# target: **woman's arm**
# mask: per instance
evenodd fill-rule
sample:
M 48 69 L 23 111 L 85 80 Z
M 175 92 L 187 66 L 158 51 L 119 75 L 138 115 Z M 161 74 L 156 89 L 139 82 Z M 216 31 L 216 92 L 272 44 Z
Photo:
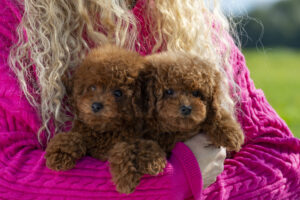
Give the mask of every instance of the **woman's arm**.
M 240 108 L 238 107 L 241 112 L 239 112 L 238 118 L 244 130 L 246 137 L 246 143 L 259 137 L 265 137 L 269 136 L 274 137 L 293 137 L 293 135 L 285 123 L 267 101 L 262 90 L 260 89 L 256 89 L 253 81 L 251 80 L 249 71 L 246 65 L 244 57 L 238 48 L 233 44 L 231 59 L 234 67 L 234 74 L 235 80 L 241 89 L 241 99 Z
M 236 153 L 233 158 L 225 160 L 224 171 L 217 179 L 218 180 L 203 192 L 204 199 L 212 199 L 216 200 L 221 199 L 239 200 L 244 199 L 300 199 L 300 173 L 299 169 L 300 165 L 300 139 L 294 138 L 284 121 L 279 117 L 267 101 L 262 91 L 255 88 L 253 81 L 250 79 L 249 72 L 246 66 L 244 57 L 235 45 L 232 56 L 232 62 L 234 66 L 235 78 L 241 89 L 242 94 L 241 99 L 241 111 L 238 117 L 246 136 L 246 141 L 240 152 Z
M 1 197 L 5 199 L 54 199 L 58 198 L 81 199 L 171 199 L 184 199 L 184 195 L 187 197 L 199 197 L 201 190 L 201 175 L 195 159 L 193 155 L 185 145 L 180 145 L 175 148 L 170 162 L 168 163 L 164 173 L 154 177 L 146 175 L 142 178 L 140 185 L 137 187 L 135 192 L 129 195 L 122 195 L 116 192 L 114 184 L 112 184 L 107 162 L 101 162 L 90 157 L 85 157 L 78 162 L 74 169 L 63 172 L 52 171 L 45 166 L 44 151 L 40 149 L 35 134 L 19 131 L 13 132 L 0 132 L 0 189 Z
M 6 199 L 61 199 L 65 198 L 72 199 L 169 199 L 182 199 L 186 197 L 194 197 L 196 199 L 200 196 L 202 185 L 200 172 L 197 161 L 188 147 L 182 144 L 176 146 L 164 172 L 157 176 L 144 176 L 141 181 L 135 192 L 129 195 L 122 195 L 116 192 L 114 184 L 112 184 L 107 162 L 101 162 L 90 157 L 85 157 L 78 162 L 74 169 L 63 172 L 58 172 L 48 169 L 45 164 L 44 151 L 41 147 L 37 139 L 37 132 L 41 123 L 35 111 L 27 101 L 19 87 L 17 79 L 14 74 L 9 68 L 7 60 L 10 48 L 17 40 L 15 29 L 21 18 L 20 10 L 15 1 L 4 0 L 0 5 L 0 47 L 0 154 L 0 197 Z

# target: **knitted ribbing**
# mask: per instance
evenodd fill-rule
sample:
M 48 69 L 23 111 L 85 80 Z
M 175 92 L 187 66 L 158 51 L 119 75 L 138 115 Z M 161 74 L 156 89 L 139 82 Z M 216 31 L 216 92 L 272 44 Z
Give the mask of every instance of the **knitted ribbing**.
M 300 143 L 299 139 L 293 137 L 285 122 L 281 119 L 267 101 L 262 90 L 256 89 L 245 63 L 244 57 L 237 47 L 234 47 L 232 51 L 231 60 L 234 66 L 234 75 L 242 93 L 240 108 L 243 111 L 238 113 L 238 118 L 243 128 L 246 138 L 245 144 L 240 152 L 236 153 L 231 159 L 226 159 L 223 173 L 218 177 L 216 182 L 207 189 L 203 191 L 203 199 L 220 200 L 218 199 L 239 200 L 250 199 L 269 200 L 273 199 L 280 200 L 287 199 L 292 200 L 296 200 L 300 199 Z

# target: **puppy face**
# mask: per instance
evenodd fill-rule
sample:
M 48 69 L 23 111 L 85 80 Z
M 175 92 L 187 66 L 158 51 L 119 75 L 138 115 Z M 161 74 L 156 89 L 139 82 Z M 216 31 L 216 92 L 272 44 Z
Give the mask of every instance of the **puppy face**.
M 205 120 L 206 112 L 206 103 L 202 91 L 198 88 L 190 88 L 186 90 L 179 88 L 172 84 L 166 84 L 164 87 L 160 88 L 160 92 L 163 98 L 158 99 L 156 107 L 157 118 L 164 130 L 172 131 L 190 132 L 196 129 L 199 123 L 203 122 Z
M 213 89 L 215 85 L 215 79 L 214 81 L 215 72 L 210 65 L 195 57 L 185 55 L 167 53 L 169 54 L 161 54 L 148 57 L 149 67 L 152 71 L 150 80 L 147 84 L 148 92 L 154 96 L 148 98 L 149 100 L 148 109 L 156 120 L 160 127 L 161 131 L 174 132 L 178 131 L 191 133 L 198 131 L 200 124 L 206 120 L 208 108 L 208 102 L 212 100 Z
M 133 98 L 135 94 L 136 80 L 139 72 L 143 67 L 143 60 L 138 54 L 115 47 L 111 46 L 108 46 L 97 49 L 91 51 L 82 64 L 76 71 L 73 78 L 73 88 L 72 93 L 73 99 L 73 105 L 76 111 L 77 118 L 84 123 L 95 130 L 104 131 L 108 131 L 115 130 L 121 126 L 133 120 L 134 113 L 133 108 Z

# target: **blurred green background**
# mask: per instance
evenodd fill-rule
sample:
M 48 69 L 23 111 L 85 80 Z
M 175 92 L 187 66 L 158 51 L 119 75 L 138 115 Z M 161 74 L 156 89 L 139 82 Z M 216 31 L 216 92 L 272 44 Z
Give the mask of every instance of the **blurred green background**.
M 288 125 L 290 129 L 296 137 L 300 138 L 300 50 L 287 49 L 281 48 L 274 48 L 270 49 L 266 48 L 264 51 L 253 49 L 244 49 L 243 52 L 245 56 L 247 65 L 250 71 L 250 75 L 254 82 L 256 87 L 262 89 L 268 101 L 276 111 L 285 121 Z
M 247 65 L 250 71 L 250 76 L 254 81 L 256 88 L 262 88 L 268 101 L 280 116 L 284 119 L 295 136 L 300 138 L 300 0 L 246 0 L 240 1 L 228 0 L 232 3 L 230 8 L 233 8 L 234 19 L 238 24 L 237 28 L 242 45 L 242 50 L 245 56 Z M 247 7 L 238 7 L 238 3 Z

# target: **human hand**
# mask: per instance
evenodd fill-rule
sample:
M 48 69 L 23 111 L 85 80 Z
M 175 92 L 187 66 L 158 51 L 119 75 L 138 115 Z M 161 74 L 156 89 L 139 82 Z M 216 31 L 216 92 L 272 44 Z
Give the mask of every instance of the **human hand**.
M 211 143 L 208 138 L 207 135 L 202 133 L 203 134 L 198 134 L 185 142 L 184 143 L 190 148 L 197 160 L 200 168 L 203 180 L 203 187 L 204 189 L 208 187 L 208 186 L 216 181 L 216 177 L 224 170 L 224 161 L 226 157 L 226 149 L 223 147 L 218 148 Z

